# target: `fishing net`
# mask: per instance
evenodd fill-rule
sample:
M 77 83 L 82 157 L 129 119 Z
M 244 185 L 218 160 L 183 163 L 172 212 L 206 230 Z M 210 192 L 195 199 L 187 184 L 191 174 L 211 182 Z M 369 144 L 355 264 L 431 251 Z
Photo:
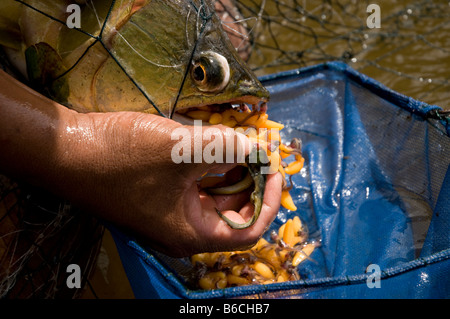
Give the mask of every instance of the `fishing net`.
M 22 184 L 0 175 L 0 292 L 0 298 L 73 298 L 81 295 L 82 289 L 69 289 L 66 283 L 68 273 L 66 268 L 72 264 L 80 265 L 81 285 L 85 285 L 93 267 L 99 250 L 104 229 L 102 224 L 97 220 L 83 213 L 65 201 L 34 187 Z
M 339 0 L 317 0 L 313 1 L 295 0 L 251 0 L 227 1 L 217 0 L 216 6 L 226 30 L 240 54 L 258 75 L 263 76 L 277 72 L 306 67 L 330 61 L 343 61 L 355 70 L 375 79 L 395 91 L 425 102 L 429 105 L 435 104 L 448 109 L 450 53 L 448 36 L 450 29 L 450 6 L 448 1 L 392 1 L 380 3 L 380 28 L 369 28 L 367 18 L 372 13 L 366 11 L 372 1 Z M 74 297 L 74 290 L 65 290 L 67 273 L 60 265 L 79 264 L 84 271 L 83 284 L 92 268 L 100 246 L 103 228 L 95 219 L 86 216 L 68 203 L 43 192 L 4 178 L 2 182 L 0 214 L 1 243 L 0 278 L 0 296 L 15 297 Z M 414 236 L 407 238 L 409 244 L 405 260 L 415 263 L 426 248 L 430 252 L 422 263 L 429 263 L 438 267 L 435 261 L 441 257 L 430 254 L 447 249 L 448 236 L 440 235 L 435 238 L 444 238 L 441 249 L 436 248 L 432 238 L 425 240 L 428 229 L 443 229 L 431 217 L 448 197 L 444 178 L 448 162 L 438 160 L 448 158 L 448 138 L 437 141 L 433 138 L 420 139 L 421 151 L 408 153 L 413 158 L 427 152 L 426 145 L 439 145 L 441 153 L 432 156 L 438 169 L 427 167 L 426 173 L 438 177 L 432 181 L 420 179 L 425 188 L 405 194 L 401 190 L 408 190 L 417 183 L 414 175 L 402 182 L 398 193 L 389 193 L 402 199 L 402 205 L 419 207 L 426 191 L 430 192 L 423 210 L 413 210 L 411 217 L 415 222 L 407 227 L 414 228 Z M 192 296 L 179 279 L 174 284 L 177 289 L 167 288 L 167 277 L 178 278 L 172 268 L 180 261 L 170 261 L 168 269 L 157 253 L 151 254 L 134 242 L 117 233 L 118 244 L 125 263 L 131 262 L 128 275 L 133 279 L 155 278 L 159 280 L 154 289 L 150 279 L 147 287 L 133 287 L 139 296 L 155 296 L 158 289 L 170 291 L 165 296 Z M 409 107 L 405 114 L 387 106 L 392 115 L 386 120 L 383 113 L 376 113 L 377 102 L 375 106 L 357 110 L 365 125 L 381 127 L 425 120 L 425 132 L 446 132 L 441 122 L 448 123 L 448 114 L 440 108 L 424 106 L 428 112 L 421 114 L 420 120 L 414 118 L 416 110 Z M 299 93 L 294 95 L 284 104 L 301 103 L 302 109 L 286 108 L 295 113 L 271 113 L 272 117 L 287 125 L 292 114 L 317 114 L 310 122 L 326 131 L 326 123 L 332 126 L 337 122 L 328 123 L 330 109 L 304 109 L 305 100 L 314 105 L 325 103 L 328 95 L 317 89 L 309 100 Z M 298 181 L 297 201 L 304 201 L 303 210 L 311 223 L 310 228 L 320 232 L 322 225 L 333 225 L 332 221 L 308 208 L 314 204 L 314 192 L 307 198 L 299 191 L 315 185 L 319 177 L 327 180 L 328 176 L 309 176 L 309 185 L 303 185 Z M 312 268 L 303 270 L 311 275 L 315 271 L 314 281 L 344 281 L 347 275 L 359 276 L 359 272 L 338 272 L 341 276 L 330 276 L 331 267 Z M 73 67 L 96 45 L 102 45 L 101 32 L 93 35 L 87 30 L 71 30 L 92 39 L 92 45 L 79 55 Z M 383 135 L 377 134 L 377 151 L 383 152 L 382 161 L 394 161 L 397 157 L 388 152 Z M 101 10 L 90 1 L 83 1 L 98 18 L 100 26 L 109 15 L 108 5 Z M 325 72 L 320 68 L 311 70 L 341 83 L 347 76 L 355 77 L 355 73 Z M 292 123 L 290 130 L 320 136 L 326 133 L 311 129 L 299 128 L 298 123 Z M 412 142 L 405 132 L 404 140 L 394 140 L 395 150 L 405 147 L 410 151 Z M 327 250 L 323 265 L 336 263 L 329 256 L 336 254 L 348 255 L 324 245 Z M 249 292 L 245 289 L 240 292 L 233 290 L 218 295 L 222 296 L 244 296 Z M 385 97 L 391 95 L 375 84 L 368 90 L 376 95 L 382 91 Z M 316 283 L 312 281 L 304 285 L 289 287 L 300 291 Z M 395 95 L 393 105 L 410 105 Z M 333 83 L 330 79 L 316 86 L 324 90 Z M 343 110 L 345 103 L 335 112 L 353 116 L 351 110 Z M 358 82 L 364 89 L 365 77 L 357 75 Z M 281 211 L 278 222 L 282 222 L 288 213 Z M 58 19 L 41 10 L 42 15 L 50 19 Z M 288 77 L 281 76 L 280 85 L 285 85 Z M 138 256 L 129 250 L 130 245 L 138 251 Z M 266 290 L 278 296 L 278 289 Z M 406 265 L 420 271 L 420 262 L 416 266 Z M 377 98 L 360 93 L 371 101 Z M 398 240 L 389 237 L 388 230 L 382 233 L 391 240 Z M 274 93 L 282 91 L 274 84 Z M 387 136 L 391 138 L 396 134 L 391 130 Z M 362 283 L 364 275 L 354 281 Z M 381 259 L 380 264 L 392 261 Z M 139 87 L 130 74 L 130 80 Z M 199 295 L 210 298 L 213 294 Z M 448 210 L 440 213 L 448 216 Z M 42 220 L 35 220 L 36 216 L 41 216 Z M 368 101 L 357 99 L 361 104 Z M 341 289 L 336 292 L 346 295 Z M 345 192 L 334 192 L 343 196 Z
M 283 139 L 298 138 L 302 140 L 305 165 L 299 176 L 292 177 L 293 188 L 291 192 L 298 210 L 294 212 L 281 208 L 276 219 L 267 231 L 265 238 L 270 241 L 270 231 L 275 231 L 289 219 L 298 216 L 308 228 L 310 240 L 321 243 L 308 258 L 298 266 L 299 280 L 278 283 L 250 285 L 208 290 L 201 290 L 189 280 L 194 269 L 189 259 L 174 259 L 145 247 L 133 238 L 113 230 L 118 249 L 136 298 L 405 298 L 445 298 L 449 296 L 450 237 L 448 231 L 450 211 L 449 201 L 450 191 L 450 127 L 448 121 L 427 118 L 427 114 L 437 108 L 390 90 L 373 80 L 341 63 L 331 62 L 262 78 L 263 83 L 271 93 L 269 115 L 273 120 L 284 122 Z M 379 278 L 379 288 L 373 286 L 375 278 Z M 375 274 L 372 267 L 379 270 Z

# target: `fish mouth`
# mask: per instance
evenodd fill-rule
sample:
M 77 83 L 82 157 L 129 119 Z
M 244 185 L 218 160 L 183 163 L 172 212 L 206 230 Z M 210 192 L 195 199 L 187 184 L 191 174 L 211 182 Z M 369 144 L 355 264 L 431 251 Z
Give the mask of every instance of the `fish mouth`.
M 222 113 L 227 110 L 235 110 L 239 112 L 246 113 L 250 116 L 256 114 L 262 114 L 266 112 L 268 99 L 251 96 L 247 97 L 242 97 L 237 99 L 233 99 L 219 103 L 199 105 L 191 106 L 176 110 L 171 119 L 184 125 L 194 125 L 195 121 L 202 120 L 202 125 L 206 125 L 225 124 L 223 123 L 216 123 L 207 119 L 208 113 L 212 114 L 217 113 Z M 196 111 L 205 112 L 203 116 L 197 116 L 200 114 L 194 112 Z M 237 126 L 241 124 L 240 121 L 236 121 Z

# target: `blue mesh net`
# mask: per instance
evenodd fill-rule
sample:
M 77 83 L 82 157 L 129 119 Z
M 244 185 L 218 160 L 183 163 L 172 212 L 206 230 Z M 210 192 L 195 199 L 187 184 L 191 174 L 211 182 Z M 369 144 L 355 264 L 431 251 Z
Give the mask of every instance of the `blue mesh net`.
M 291 193 L 298 208 L 296 213 L 281 209 L 269 232 L 297 214 L 307 226 L 311 236 L 321 240 L 321 246 L 314 251 L 310 260 L 301 263 L 298 270 L 301 276 L 299 281 L 262 285 L 256 285 L 204 291 L 190 289 L 183 276 L 190 266 L 186 259 L 174 259 L 148 249 L 111 227 L 129 281 L 137 298 L 214 298 L 247 297 L 281 298 L 285 297 L 320 298 L 450 298 L 450 169 L 450 126 L 448 118 L 437 116 L 440 107 L 426 104 L 390 90 L 377 82 L 341 63 L 333 62 L 268 76 L 261 79 L 270 92 L 269 118 L 286 124 L 281 136 L 286 142 L 297 136 L 302 140 L 305 166 L 301 173 L 292 177 L 294 187 Z M 381 272 L 371 272 L 369 265 L 376 265 Z

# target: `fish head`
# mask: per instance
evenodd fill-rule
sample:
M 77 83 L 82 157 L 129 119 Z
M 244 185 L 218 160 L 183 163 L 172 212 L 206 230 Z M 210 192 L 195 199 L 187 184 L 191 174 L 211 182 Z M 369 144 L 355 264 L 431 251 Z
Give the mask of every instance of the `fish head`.
M 149 112 L 153 113 L 157 111 L 169 117 L 175 112 L 191 108 L 222 104 L 245 104 L 255 105 L 269 100 L 269 94 L 248 66 L 241 58 L 232 44 L 222 26 L 222 22 L 216 14 L 210 1 L 200 0 L 152 0 L 134 12 L 128 21 L 118 30 L 112 43 L 111 52 L 154 107 L 147 106 Z M 166 24 L 162 23 L 161 16 L 169 17 Z
M 248 66 L 241 58 L 232 44 L 222 26 L 222 23 L 218 16 L 205 9 L 204 11 L 199 12 L 201 22 L 196 31 L 197 35 L 194 51 L 188 65 L 186 80 L 182 89 L 180 98 L 176 106 L 177 109 L 189 108 L 193 106 L 205 106 L 213 104 L 222 104 L 226 103 L 235 104 L 246 103 L 252 105 L 268 101 L 269 94 Z

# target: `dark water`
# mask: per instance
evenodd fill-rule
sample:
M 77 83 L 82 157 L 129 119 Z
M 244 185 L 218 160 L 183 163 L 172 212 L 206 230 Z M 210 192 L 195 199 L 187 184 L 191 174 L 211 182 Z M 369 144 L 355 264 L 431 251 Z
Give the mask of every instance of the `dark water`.
M 417 99 L 449 109 L 450 87 L 450 1 L 360 1 L 344 0 L 340 1 L 266 0 L 244 1 L 238 3 L 245 17 L 260 17 L 259 22 L 251 20 L 247 23 L 254 27 L 252 32 L 255 42 L 253 53 L 249 62 L 257 71 L 258 75 L 276 72 L 332 60 L 343 60 L 359 71 L 377 80 L 394 90 Z M 370 3 L 378 3 L 380 11 L 380 28 L 368 28 L 367 19 L 374 11 L 366 12 Z

